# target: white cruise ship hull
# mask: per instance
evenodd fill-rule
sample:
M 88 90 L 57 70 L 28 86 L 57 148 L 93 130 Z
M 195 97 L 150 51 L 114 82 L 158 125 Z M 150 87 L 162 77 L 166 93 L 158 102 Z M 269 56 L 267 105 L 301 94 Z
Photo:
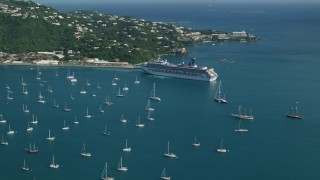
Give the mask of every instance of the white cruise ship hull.
M 215 81 L 217 78 L 217 76 L 209 77 L 211 78 L 202 76 L 201 75 L 197 76 L 185 75 L 181 74 L 177 74 L 162 72 L 153 71 L 146 67 L 142 67 L 142 68 L 146 73 L 154 75 L 161 76 L 177 78 L 188 79 L 193 80 L 210 81 Z

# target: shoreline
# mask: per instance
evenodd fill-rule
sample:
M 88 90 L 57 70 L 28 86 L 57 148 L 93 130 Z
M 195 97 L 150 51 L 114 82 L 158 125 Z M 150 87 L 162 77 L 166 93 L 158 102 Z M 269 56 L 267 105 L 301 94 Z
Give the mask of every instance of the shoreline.
M 112 69 L 110 68 L 117 69 L 135 69 L 133 70 L 139 69 L 139 70 L 141 69 L 139 65 L 106 65 L 82 64 L 56 64 L 58 65 L 52 64 L 41 64 L 25 63 L 0 63 L 0 66 L 23 66 L 40 67 L 70 67 L 87 68 L 105 68 Z

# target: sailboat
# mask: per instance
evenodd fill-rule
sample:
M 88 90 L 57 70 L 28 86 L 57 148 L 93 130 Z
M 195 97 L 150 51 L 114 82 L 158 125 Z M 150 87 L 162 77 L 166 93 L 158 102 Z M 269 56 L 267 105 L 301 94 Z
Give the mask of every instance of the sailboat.
M 217 149 L 217 152 L 221 153 L 225 153 L 228 151 L 226 149 L 222 147 L 223 142 L 223 138 L 222 137 L 220 148 Z
M 4 119 L 2 114 L 0 114 L 0 123 L 6 123 L 6 120 Z
M 22 86 L 22 94 L 27 95 L 28 95 L 28 91 L 26 87 L 25 89 L 25 86 Z
M 37 118 L 35 120 L 34 115 L 32 115 L 32 121 L 29 123 L 33 124 L 37 124 L 38 123 Z
M 29 148 L 25 148 L 26 151 L 30 153 L 38 153 L 39 149 L 35 147 L 37 146 L 35 144 L 34 142 L 33 147 L 30 141 Z
M 78 122 L 76 116 L 75 117 L 74 124 L 79 124 L 79 120 Z
M 92 93 L 92 97 L 96 97 L 96 95 L 94 91 Z
M 137 127 L 141 128 L 145 126 L 145 125 L 140 122 L 140 117 L 139 115 L 137 122 L 136 123 L 136 127 Z
M 126 81 L 123 88 L 123 91 L 128 91 L 129 89 L 126 85 Z
M 238 108 L 238 114 L 234 114 L 232 113 L 231 115 L 236 118 L 240 119 L 253 120 L 254 118 L 254 116 L 252 115 L 251 108 L 248 115 L 246 112 L 246 108 L 245 111 L 243 114 L 241 109 L 243 108 L 241 107 L 240 105 Z
M 117 97 L 124 97 L 126 95 L 122 94 L 121 93 L 120 87 L 119 87 L 117 95 Z
M 104 113 L 104 111 L 101 106 L 100 104 L 99 111 L 100 113 Z
M 23 86 L 24 86 L 28 85 L 24 82 L 24 80 L 22 76 L 21 83 L 19 83 Z
M 39 67 L 37 67 L 36 78 L 36 80 L 41 80 L 41 72 L 39 71 Z
M 26 166 L 26 163 L 24 158 L 24 162 L 22 167 L 20 168 L 25 171 L 29 171 L 29 167 Z
M 103 134 L 106 135 L 110 135 L 110 133 L 107 129 L 107 128 L 106 124 L 105 127 Z
M 45 97 L 41 95 L 41 91 L 39 91 L 38 100 L 38 102 L 43 104 L 47 101 L 44 100 Z
M 86 94 L 87 93 L 82 87 L 82 91 L 81 89 L 80 94 Z
M 86 157 L 91 157 L 91 153 L 86 152 L 85 149 L 85 142 L 84 142 L 80 155 Z
M 66 78 L 70 80 L 74 78 L 74 77 L 75 76 L 70 74 L 70 70 L 69 68 Z
M 73 100 L 75 99 L 72 94 L 71 92 L 70 97 L 70 99 Z
M 159 101 L 161 101 L 161 98 L 160 97 L 156 97 L 155 90 L 156 87 L 154 82 L 153 87 L 151 91 L 150 97 L 148 97 L 152 100 Z
M 7 134 L 9 135 L 11 135 L 15 134 L 15 131 L 13 130 L 11 130 L 10 125 L 9 123 L 8 130 Z
M 288 118 L 297 119 L 302 119 L 302 116 L 298 114 L 298 109 L 297 105 L 298 107 L 298 102 L 296 102 L 296 107 L 295 108 L 291 108 L 291 112 L 288 114 L 287 115 Z
M 248 129 L 242 129 L 240 126 L 241 122 L 241 118 L 239 121 L 238 129 L 233 130 L 236 132 L 248 132 Z
M 59 168 L 59 165 L 55 163 L 54 159 L 54 155 L 53 155 L 51 163 L 49 166 L 51 168 L 55 169 Z
M 1 144 L 2 145 L 8 145 L 8 143 L 9 142 L 5 141 L 3 134 L 2 136 L 0 145 Z
M 106 97 L 106 102 L 105 100 L 104 104 L 109 105 L 109 106 L 113 104 L 110 100 L 109 95 Z
M 50 141 L 56 140 L 55 139 L 55 137 L 53 136 L 51 136 L 50 132 L 50 128 L 49 130 L 49 134 L 47 138 L 46 139 Z
M 147 120 L 152 121 L 154 121 L 154 119 L 155 118 L 151 117 L 151 111 L 148 111 L 147 118 Z
M 86 80 L 86 85 L 89 86 L 91 85 L 91 82 L 90 84 L 89 79 Z
M 64 111 L 67 112 L 71 112 L 71 109 L 67 107 L 67 101 L 65 104 Z
M 200 142 L 197 142 L 197 139 L 195 135 L 194 142 L 193 141 L 192 146 L 197 147 L 201 146 L 200 145 Z
M 129 122 L 126 120 L 128 119 L 125 119 L 123 114 L 122 113 L 120 120 L 120 122 L 125 123 Z
M 122 157 L 121 157 L 119 162 L 118 165 L 117 170 L 121 171 L 125 171 L 123 172 L 128 171 L 128 168 L 123 166 L 122 163 Z
M 97 88 L 100 89 L 102 88 L 100 86 L 98 82 L 97 84 Z
M 64 127 L 63 125 L 62 130 L 69 130 L 69 126 L 66 126 L 65 121 L 64 119 Z
M 10 92 L 8 90 L 7 94 L 7 98 L 8 100 L 12 100 L 14 99 L 10 96 Z
M 29 132 L 33 130 L 33 127 L 30 126 L 28 121 L 27 130 Z
M 225 97 L 221 97 L 221 81 L 220 79 L 218 86 L 215 96 L 214 100 L 219 103 L 226 103 L 224 104 L 228 103 Z
M 116 76 L 116 72 L 114 75 L 114 80 L 118 80 L 120 79 Z
M 52 91 L 51 85 L 48 85 L 47 90 L 47 92 L 52 93 L 53 93 L 53 89 Z
M 29 111 L 28 106 L 27 108 L 27 103 L 25 106 L 23 103 L 23 112 L 28 113 Z
M 60 105 L 56 104 L 55 98 L 53 101 L 54 101 L 52 107 L 57 108 L 59 108 L 59 106 Z
M 170 145 L 168 140 L 167 149 L 167 153 L 164 154 L 164 156 L 171 158 L 178 158 L 176 155 L 176 154 L 170 152 L 169 147 L 170 149 Z
M 76 85 L 74 84 L 77 83 L 77 80 L 74 74 L 74 71 L 71 77 L 70 81 L 72 85 Z
M 112 86 L 116 86 L 117 84 L 115 81 L 114 77 L 112 81 Z
M 92 116 L 88 113 L 88 109 L 87 107 L 87 112 L 85 116 L 84 117 L 89 119 L 90 118 L 94 117 Z
M 126 152 L 131 152 L 131 147 L 128 147 L 127 143 L 127 139 L 126 138 L 125 144 L 125 148 L 123 148 L 123 151 Z
M 154 111 L 154 107 L 153 109 L 150 105 L 150 99 L 148 99 L 147 104 L 145 109 L 147 110 L 145 111 Z
M 139 84 L 141 82 L 137 79 L 137 75 L 136 78 L 134 82 L 135 84 Z
M 113 180 L 116 178 L 112 177 L 108 177 L 108 172 L 107 174 L 108 170 L 108 166 L 106 161 L 105 166 L 102 173 L 101 178 L 101 180 Z
M 160 178 L 164 180 L 170 180 L 171 178 L 171 177 L 166 175 L 166 172 L 165 167 L 163 170 Z

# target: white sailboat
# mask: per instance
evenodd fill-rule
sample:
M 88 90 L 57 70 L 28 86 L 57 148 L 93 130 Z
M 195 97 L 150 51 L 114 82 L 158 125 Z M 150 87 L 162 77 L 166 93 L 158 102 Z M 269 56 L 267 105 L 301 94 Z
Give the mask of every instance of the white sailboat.
M 54 98 L 52 107 L 56 108 L 60 108 L 59 107 L 58 103 L 57 105 L 55 100 Z
M 8 143 L 9 142 L 5 141 L 3 134 L 2 136 L 0 145 L 1 144 L 2 145 L 8 145 Z
M 150 97 L 148 97 L 152 100 L 159 101 L 161 101 L 161 98 L 156 96 L 155 89 L 156 87 L 154 82 L 153 87 L 151 91 Z
M 26 166 L 26 163 L 24 158 L 24 162 L 22 167 L 20 168 L 25 171 L 29 171 L 29 167 Z
M 136 127 L 137 127 L 141 128 L 145 126 L 145 125 L 140 122 L 140 117 L 139 115 L 137 122 L 136 123 Z
M 126 120 L 128 119 L 125 119 L 123 114 L 122 113 L 120 120 L 120 122 L 125 123 L 129 122 Z
M 29 123 L 33 124 L 37 124 L 38 122 L 37 118 L 38 117 L 34 118 L 34 115 L 32 115 L 32 121 Z
M 33 130 L 33 127 L 31 127 L 28 121 L 27 128 L 28 133 L 29 132 Z
M 236 132 L 248 132 L 248 129 L 244 129 L 240 127 L 241 122 L 241 118 L 239 121 L 238 129 L 233 130 Z
M 53 93 L 53 91 L 50 84 L 49 86 L 48 84 L 47 88 L 47 92 L 52 93 Z
M 103 134 L 109 136 L 110 134 L 111 133 L 107 130 L 107 126 L 105 124 L 105 128 Z
M 70 97 L 70 99 L 73 100 L 75 99 L 72 94 L 71 92 Z
M 27 95 L 28 95 L 28 91 L 26 87 L 24 86 L 22 86 L 22 94 Z
M 114 75 L 114 80 L 121 80 L 116 76 L 116 72 Z
M 64 109 L 65 112 L 71 112 L 71 110 L 72 109 L 68 108 L 67 103 L 66 101 Z
M 26 86 L 27 85 L 26 81 L 25 83 L 23 78 L 22 76 L 21 83 L 19 83 L 23 86 Z
M 179 158 L 176 156 L 177 155 L 171 152 L 170 151 L 170 145 L 168 140 L 167 149 L 167 153 L 164 154 L 164 156 L 171 158 Z
M 127 143 L 127 139 L 126 138 L 125 144 L 125 148 L 123 148 L 123 151 L 126 152 L 131 152 L 131 147 L 128 147 Z
M 49 128 L 49 133 L 47 138 L 46 139 L 50 141 L 56 140 L 55 139 L 55 137 L 53 136 L 51 136 L 50 130 Z
M 224 104 L 228 103 L 224 95 L 224 97 L 221 96 L 221 81 L 220 79 L 218 86 L 218 88 L 217 88 L 214 100 L 219 103 L 226 103 Z
M 47 101 L 44 100 L 45 97 L 41 95 L 41 91 L 39 91 L 38 100 L 38 102 L 43 104 Z
M 75 117 L 74 124 L 79 124 L 79 120 L 78 122 L 76 116 Z
M 69 126 L 66 126 L 65 121 L 64 119 L 64 127 L 63 125 L 62 130 L 69 130 Z
M 112 177 L 108 177 L 108 172 L 107 174 L 108 170 L 108 166 L 106 161 L 105 166 L 102 173 L 101 178 L 101 180 L 113 180 L 116 178 Z
M 106 98 L 106 102 L 105 100 L 104 104 L 109 105 L 109 106 L 113 104 L 110 99 L 109 96 L 109 94 Z
M 119 162 L 118 165 L 117 170 L 126 172 L 127 170 L 128 172 L 128 168 L 122 165 L 122 157 L 121 157 Z
M 170 180 L 171 178 L 171 177 L 166 175 L 166 172 L 165 167 L 163 170 L 160 178 L 164 180 Z
M 72 85 L 76 85 L 74 84 L 77 83 L 77 80 L 74 74 L 74 71 L 70 79 L 70 81 Z
M 115 82 L 115 79 L 113 77 L 112 84 L 110 85 L 115 86 L 118 84 Z
M 94 91 L 92 93 L 92 97 L 96 97 L 96 95 Z
M 141 82 L 137 79 L 137 75 L 136 78 L 134 82 L 135 84 L 139 84 Z
M 82 91 L 81 89 L 80 94 L 86 94 L 87 93 L 82 87 Z
M 302 117 L 303 116 L 299 115 L 298 110 L 298 102 L 296 102 L 296 104 L 295 108 L 291 108 L 291 112 L 287 114 L 288 119 L 289 118 L 296 119 L 302 119 Z
M 6 120 L 4 119 L 2 114 L 0 114 L 0 123 L 6 123 Z
M 85 142 L 84 142 L 80 155 L 86 157 L 91 157 L 91 153 L 86 152 L 85 149 Z
M 91 85 L 91 82 L 90 84 L 89 79 L 86 80 L 86 85 L 89 86 Z
M 39 67 L 37 67 L 36 78 L 36 80 L 41 80 L 41 72 L 39 71 Z
M 153 109 L 150 104 L 150 99 L 148 99 L 147 104 L 145 109 L 147 110 L 145 111 L 154 111 L 154 107 Z
M 151 111 L 148 111 L 147 118 L 147 120 L 152 121 L 154 121 L 154 119 L 155 118 L 151 117 Z
M 99 83 L 97 83 L 97 88 L 100 89 L 101 89 L 101 87 Z
M 14 99 L 10 96 L 10 92 L 8 90 L 7 95 L 7 100 L 12 100 Z
M 128 91 L 129 89 L 126 85 L 126 81 L 124 84 L 123 91 Z
M 100 104 L 99 111 L 100 113 L 104 113 L 104 111 L 101 105 Z
M 29 148 L 25 148 L 26 151 L 30 153 L 38 153 L 39 149 L 37 148 L 36 147 L 35 143 L 32 145 L 30 141 Z
M 10 135 L 16 134 L 15 133 L 15 131 L 13 129 L 12 131 L 9 123 L 7 134 Z
M 70 70 L 69 68 L 66 78 L 70 80 L 74 78 L 74 75 L 71 75 Z
M 29 108 L 28 110 L 27 103 L 25 106 L 23 103 L 23 112 L 28 113 L 29 113 Z
M 220 148 L 217 149 L 217 152 L 222 153 L 226 153 L 228 150 L 224 148 L 223 147 L 223 139 L 222 137 Z
M 119 87 L 117 95 L 117 97 L 124 97 L 126 95 L 122 94 L 121 93 L 120 87 Z
M 56 169 L 60 167 L 59 164 L 56 164 L 54 159 L 54 155 L 53 155 L 51 163 L 49 166 L 51 168 Z
M 89 119 L 93 117 L 93 116 L 90 115 L 88 111 L 88 107 L 87 109 L 87 112 L 85 116 L 84 117 Z
M 254 116 L 252 114 L 251 108 L 248 115 L 246 112 L 246 109 L 245 109 L 243 114 L 242 109 L 242 108 L 240 105 L 238 108 L 238 114 L 236 114 L 232 113 L 231 115 L 236 118 L 240 119 L 253 120 L 254 118 Z
M 194 142 L 193 141 L 192 146 L 197 147 L 201 146 L 200 145 L 200 142 L 197 142 L 197 139 L 195 135 Z

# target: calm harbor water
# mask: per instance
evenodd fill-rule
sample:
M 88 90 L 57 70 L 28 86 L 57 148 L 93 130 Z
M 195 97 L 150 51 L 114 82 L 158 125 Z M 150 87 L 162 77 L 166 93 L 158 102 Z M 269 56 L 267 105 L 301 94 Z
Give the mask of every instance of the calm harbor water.
M 165 57 L 172 63 L 188 62 L 191 57 L 198 57 L 197 64 L 215 68 L 222 82 L 222 89 L 230 104 L 218 104 L 213 101 L 218 82 L 205 82 L 149 76 L 139 71 L 91 68 L 68 68 L 40 67 L 42 81 L 35 80 L 37 67 L 21 66 L 0 66 L 0 112 L 8 122 L 0 125 L 0 132 L 10 145 L 0 147 L 0 159 L 1 179 L 84 179 L 99 179 L 107 160 L 110 174 L 118 179 L 159 179 L 163 168 L 174 179 L 319 179 L 320 151 L 319 137 L 320 117 L 319 111 L 320 103 L 320 61 L 320 41 L 319 5 L 308 6 L 288 5 L 251 5 L 245 6 L 209 4 L 192 5 L 188 4 L 167 6 L 163 4 L 156 7 L 149 4 L 148 7 L 135 5 L 130 8 L 113 5 L 99 6 L 99 11 L 125 15 L 131 14 L 142 18 L 160 21 L 177 22 L 185 26 L 200 28 L 214 28 L 231 31 L 246 30 L 261 37 L 262 41 L 247 43 L 209 43 L 191 46 L 189 56 L 181 57 Z M 237 110 L 238 106 L 251 108 L 255 117 L 253 121 L 242 121 L 240 125 L 250 131 L 246 133 L 237 133 L 233 131 L 238 127 L 239 121 L 229 115 Z M 152 115 L 156 121 L 147 121 L 145 107 L 154 82 L 156 86 L 156 94 L 161 97 L 162 102 L 150 102 L 155 109 Z M 288 119 L 285 115 L 298 100 L 299 113 L 305 117 L 301 120 Z M 32 132 L 26 132 L 27 122 L 32 120 L 33 113 L 39 121 Z M 163 156 L 167 149 L 167 141 L 170 141 L 170 151 L 177 153 L 178 159 L 168 159 Z M 39 150 L 39 154 L 28 154 L 24 149 L 31 143 L 35 142 Z M 74 73 L 78 80 L 77 85 L 71 85 L 66 76 L 69 70 Z M 225 147 L 231 151 L 225 154 L 215 153 L 223 137 Z M 123 98 L 116 97 L 118 89 L 126 84 L 130 88 Z M 120 157 L 129 170 L 125 174 L 116 170 Z M 92 153 L 92 157 L 86 158 L 79 156 L 84 141 L 86 144 L 86 150 Z M 108 95 L 114 104 L 110 106 L 103 105 L 104 113 L 97 111 Z M 56 162 L 63 167 L 50 170 L 49 165 L 54 153 Z M 22 95 L 21 77 L 26 82 L 29 95 Z M 37 103 L 39 91 L 47 99 L 45 104 Z M 128 153 L 122 152 L 127 138 L 132 151 Z M 146 127 L 138 129 L 135 124 L 139 116 Z M 46 140 L 49 128 L 56 139 L 51 142 Z M 22 172 L 23 158 L 32 171 Z M 13 100 L 7 100 L 7 92 L 6 85 L 10 86 Z M 195 136 L 202 145 L 198 148 L 191 146 Z M 115 73 L 120 79 L 115 87 L 111 85 Z M 90 119 L 84 118 L 87 107 L 94 117 Z M 119 121 L 122 114 L 130 121 L 124 125 Z M 18 132 L 14 135 L 7 135 L 9 123 L 13 130 Z M 22 104 L 27 104 L 30 112 L 25 114 L 22 110 Z M 71 109 L 70 113 L 62 111 L 66 102 Z M 71 130 L 62 131 L 64 119 Z M 103 135 L 105 125 L 111 133 L 110 137 Z M 224 58 L 236 63 L 222 63 L 218 61 Z M 57 109 L 52 107 L 54 99 L 61 106 Z M 46 92 L 48 84 L 52 87 L 53 93 Z M 58 9 L 69 10 L 73 8 L 63 7 L 56 5 Z M 78 126 L 73 123 L 75 115 L 79 122 Z M 136 76 L 140 80 L 141 84 L 134 84 Z M 80 90 L 86 90 L 88 94 L 80 94 Z M 98 8 L 97 4 L 85 8 Z M 88 79 L 92 85 L 85 85 Z M 69 99 L 72 93 L 74 100 Z M 99 82 L 101 89 L 97 88 Z

